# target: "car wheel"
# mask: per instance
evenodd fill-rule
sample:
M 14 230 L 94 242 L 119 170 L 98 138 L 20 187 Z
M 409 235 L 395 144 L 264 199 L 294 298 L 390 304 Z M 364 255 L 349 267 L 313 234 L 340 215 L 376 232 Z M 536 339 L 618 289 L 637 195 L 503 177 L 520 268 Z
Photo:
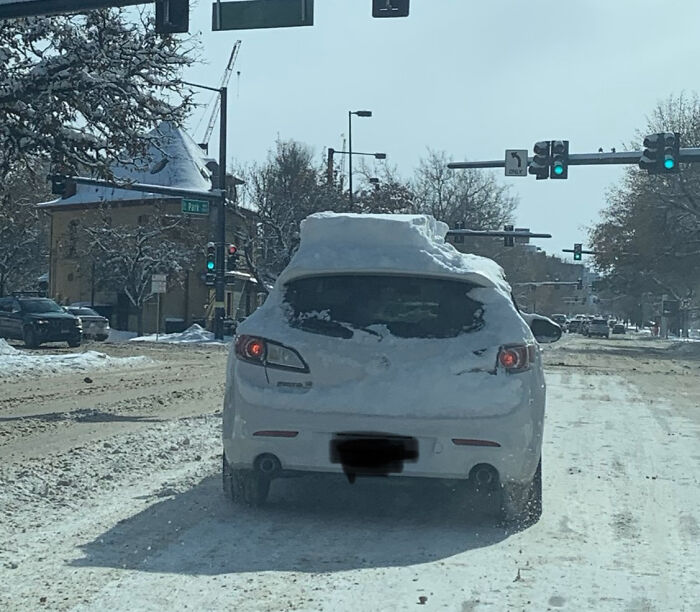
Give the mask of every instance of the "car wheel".
M 72 348 L 79 347 L 81 343 L 81 338 L 79 337 L 77 338 L 71 339 L 67 341 L 68 346 Z
M 243 502 L 249 506 L 258 507 L 263 505 L 267 500 L 269 493 L 271 481 L 268 477 L 256 471 L 250 470 L 236 470 L 231 468 L 224 454 L 222 469 L 222 486 L 225 494 L 234 502 Z
M 35 348 L 39 346 L 39 344 L 37 341 L 36 334 L 33 328 L 27 327 L 24 331 L 24 336 L 23 340 L 24 340 L 25 347 L 30 348 Z
M 502 484 L 501 519 L 505 524 L 523 528 L 533 525 L 540 519 L 542 512 L 542 462 L 540 458 L 533 480 L 528 484 L 523 485 L 519 483 L 506 483 Z

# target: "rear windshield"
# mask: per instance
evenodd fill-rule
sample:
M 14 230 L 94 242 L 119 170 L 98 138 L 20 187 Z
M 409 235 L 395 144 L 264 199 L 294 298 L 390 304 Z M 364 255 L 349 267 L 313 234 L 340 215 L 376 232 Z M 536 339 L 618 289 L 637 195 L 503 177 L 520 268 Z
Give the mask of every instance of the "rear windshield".
M 286 300 L 290 307 L 290 324 L 306 331 L 345 338 L 351 338 L 357 329 L 380 335 L 384 329 L 395 336 L 409 338 L 445 338 L 480 329 L 483 325 L 484 309 L 482 303 L 469 295 L 477 285 L 467 282 L 430 278 L 378 275 L 338 275 L 304 278 L 289 282 L 286 287 Z
M 28 299 L 20 300 L 20 306 L 24 312 L 33 313 L 62 312 L 65 312 L 53 300 L 37 298 L 39 299 Z

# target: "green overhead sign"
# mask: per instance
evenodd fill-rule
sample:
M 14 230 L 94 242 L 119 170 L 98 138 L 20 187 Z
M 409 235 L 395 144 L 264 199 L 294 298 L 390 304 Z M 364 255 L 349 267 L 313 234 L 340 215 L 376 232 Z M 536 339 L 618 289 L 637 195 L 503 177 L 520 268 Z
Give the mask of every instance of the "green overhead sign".
M 182 213 L 209 215 L 209 203 L 207 200 L 187 199 L 182 198 Z
M 212 31 L 217 31 L 309 26 L 313 26 L 313 0 L 246 0 L 240 1 L 214 2 L 213 9 Z

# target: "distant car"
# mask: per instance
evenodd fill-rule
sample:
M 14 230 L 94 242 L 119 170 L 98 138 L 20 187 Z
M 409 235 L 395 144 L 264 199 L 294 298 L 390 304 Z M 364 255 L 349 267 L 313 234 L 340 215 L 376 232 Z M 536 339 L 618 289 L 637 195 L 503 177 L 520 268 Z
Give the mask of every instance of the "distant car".
M 615 319 L 611 319 L 609 320 L 608 321 L 608 325 L 611 329 L 617 324 L 617 320 Z
M 568 322 L 568 324 L 567 328 L 570 333 L 580 333 L 582 320 L 578 319 L 573 319 Z
M 565 314 L 551 314 L 550 319 L 554 321 L 563 328 L 565 327 L 567 320 L 567 318 Z
M 615 334 L 624 334 L 626 333 L 626 329 L 624 324 L 620 323 L 616 323 L 613 327 L 612 329 L 612 333 Z
M 581 323 L 579 332 L 583 335 L 587 336 L 589 328 L 590 322 L 588 319 L 584 319 Z
M 608 322 L 604 319 L 594 319 L 589 322 L 587 329 L 587 335 L 590 337 L 594 337 L 594 336 L 607 338 L 609 337 L 610 329 L 608 326 Z
M 0 299 L 0 337 L 23 340 L 27 348 L 35 348 L 44 343 L 66 341 L 70 347 L 80 346 L 82 327 L 80 319 L 67 312 L 53 300 L 41 297 L 13 296 Z
M 69 306 L 64 309 L 71 314 L 78 317 L 81 321 L 82 325 L 82 334 L 83 338 L 93 338 L 99 341 L 103 341 L 108 338 L 110 330 L 109 320 L 102 316 L 89 307 Z

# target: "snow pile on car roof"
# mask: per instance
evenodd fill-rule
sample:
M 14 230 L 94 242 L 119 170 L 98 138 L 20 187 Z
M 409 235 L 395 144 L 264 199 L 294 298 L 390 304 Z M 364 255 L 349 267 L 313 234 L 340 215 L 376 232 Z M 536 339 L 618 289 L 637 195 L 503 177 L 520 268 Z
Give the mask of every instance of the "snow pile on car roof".
M 502 268 L 494 261 L 474 255 L 461 253 L 444 240 L 449 226 L 428 215 L 388 214 L 360 214 L 324 212 L 310 215 L 301 224 L 300 247 L 287 267 L 280 276 L 277 282 L 283 284 L 294 278 L 331 271 L 340 272 L 416 273 L 428 275 L 451 276 L 464 278 L 488 287 L 495 287 L 510 294 L 510 288 L 506 282 Z

